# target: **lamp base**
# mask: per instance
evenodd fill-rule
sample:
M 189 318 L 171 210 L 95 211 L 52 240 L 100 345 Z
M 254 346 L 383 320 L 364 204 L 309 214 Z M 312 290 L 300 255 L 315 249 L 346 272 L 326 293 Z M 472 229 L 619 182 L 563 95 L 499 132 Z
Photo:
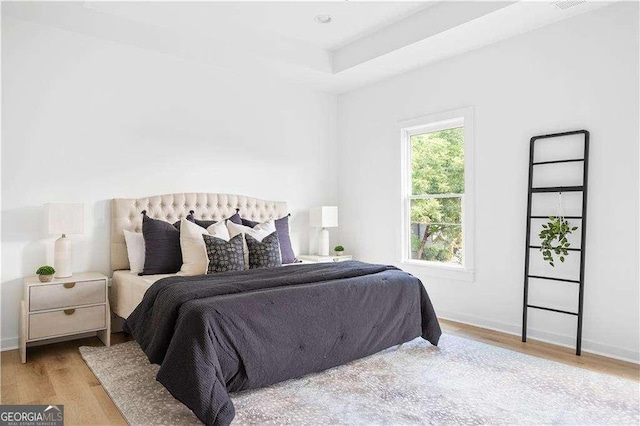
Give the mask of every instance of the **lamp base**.
M 329 232 L 327 228 L 322 228 L 319 235 L 318 240 L 318 255 L 323 256 L 329 256 Z
M 57 239 L 54 246 L 54 267 L 56 271 L 55 278 L 66 278 L 72 276 L 72 241 L 66 237 L 64 233 L 61 238 Z

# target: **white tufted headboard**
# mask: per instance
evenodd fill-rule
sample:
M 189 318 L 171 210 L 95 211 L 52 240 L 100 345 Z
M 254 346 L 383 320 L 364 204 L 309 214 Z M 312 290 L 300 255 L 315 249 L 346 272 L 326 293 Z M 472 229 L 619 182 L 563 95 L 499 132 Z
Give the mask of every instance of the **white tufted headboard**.
M 259 222 L 283 217 L 288 214 L 286 202 L 267 201 L 245 196 L 239 195 L 208 193 L 178 193 L 132 199 L 113 199 L 111 213 L 111 270 L 129 269 L 129 264 L 123 230 L 142 232 L 142 211 L 146 209 L 148 217 L 165 220 L 172 223 L 188 215 L 192 209 L 195 213 L 195 218 L 203 220 L 221 220 L 232 216 L 238 208 L 241 217 Z

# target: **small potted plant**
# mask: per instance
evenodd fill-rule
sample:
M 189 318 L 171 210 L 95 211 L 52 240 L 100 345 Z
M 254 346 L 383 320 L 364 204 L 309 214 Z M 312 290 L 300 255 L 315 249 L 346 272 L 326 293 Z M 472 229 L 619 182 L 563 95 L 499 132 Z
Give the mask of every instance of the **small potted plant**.
M 55 270 L 52 266 L 45 265 L 38 268 L 36 272 L 41 282 L 51 282 L 53 279 L 54 275 L 56 271 Z
M 344 253 L 344 247 L 340 245 L 338 245 L 334 247 L 334 251 L 336 256 L 342 256 Z

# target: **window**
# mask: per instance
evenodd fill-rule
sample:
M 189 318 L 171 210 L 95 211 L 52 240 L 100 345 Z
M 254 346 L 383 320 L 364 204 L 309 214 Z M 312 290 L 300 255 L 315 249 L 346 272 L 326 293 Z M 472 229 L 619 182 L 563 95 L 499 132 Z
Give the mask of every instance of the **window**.
M 422 118 L 403 123 L 402 133 L 403 145 L 403 261 L 431 266 L 471 269 L 472 263 L 471 215 L 473 211 L 472 206 L 471 152 L 472 136 L 472 112 L 470 108 Z

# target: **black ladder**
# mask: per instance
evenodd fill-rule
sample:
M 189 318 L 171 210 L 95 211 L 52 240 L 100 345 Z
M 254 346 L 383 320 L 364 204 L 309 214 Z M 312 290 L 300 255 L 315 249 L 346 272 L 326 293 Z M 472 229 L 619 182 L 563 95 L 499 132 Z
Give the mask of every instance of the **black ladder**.
M 566 132 L 535 136 L 530 139 L 530 152 L 526 235 L 524 281 L 523 323 L 522 330 L 522 341 L 527 342 L 527 317 L 529 308 L 570 315 L 577 316 L 577 331 L 576 356 L 581 354 L 583 314 L 585 246 L 586 236 L 588 170 L 589 146 L 589 133 L 586 129 Z M 582 192 L 582 211 L 581 216 L 564 216 L 565 219 L 572 219 L 581 220 L 581 248 L 571 248 L 567 250 L 580 252 L 580 267 L 579 280 L 575 280 L 535 275 L 530 275 L 529 270 L 530 253 L 532 249 L 539 249 L 540 246 L 531 246 L 531 219 L 545 219 L 549 216 L 532 216 L 532 197 L 534 193 L 561 193 L 563 192 Z M 566 282 L 578 284 L 579 288 L 578 312 L 574 312 L 529 304 L 528 299 L 529 282 L 530 278 Z M 571 163 L 573 162 L 583 162 L 583 177 L 582 186 L 533 187 L 534 166 L 546 164 Z M 583 157 L 559 160 L 534 162 L 534 150 L 536 141 L 542 139 L 557 138 L 572 135 L 584 135 Z

